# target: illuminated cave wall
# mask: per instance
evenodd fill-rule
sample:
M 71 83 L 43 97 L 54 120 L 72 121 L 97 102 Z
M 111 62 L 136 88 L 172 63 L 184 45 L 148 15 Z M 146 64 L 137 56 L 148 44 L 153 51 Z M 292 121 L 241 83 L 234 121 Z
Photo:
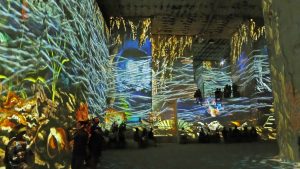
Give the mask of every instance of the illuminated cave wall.
M 299 124 L 300 116 L 300 73 L 299 58 L 300 54 L 299 39 L 300 35 L 299 30 L 300 21 L 298 16 L 300 16 L 300 10 L 299 12 L 300 5 L 298 1 L 286 1 L 284 2 L 280 0 L 263 0 L 263 10 L 266 28 L 266 32 L 270 57 L 274 103 L 275 112 L 277 116 L 277 130 L 278 142 L 280 149 L 280 157 L 286 160 L 295 160 L 299 161 L 299 146 L 300 122 Z
M 259 96 L 267 96 L 272 97 L 271 91 L 272 93 L 271 79 L 270 66 L 269 57 L 265 40 L 265 38 L 260 38 L 257 42 L 251 41 L 249 43 L 245 43 L 241 53 L 237 60 L 235 65 L 232 65 L 232 79 L 233 83 L 239 86 L 238 89 L 242 97 L 251 97 L 251 98 Z
M 32 149 L 35 155 L 35 162 L 29 164 L 37 164 L 32 168 L 68 168 L 69 163 L 71 128 L 75 126 L 75 119 L 86 119 L 87 107 L 90 114 L 100 114 L 106 106 L 107 83 L 111 77 L 108 50 L 106 46 L 106 27 L 99 8 L 94 0 L 59 0 L 36 1 L 26 0 L 1 0 L 0 5 L 0 94 L 0 121 L 1 125 L 0 138 L 0 146 L 1 158 L 3 158 L 4 147 L 8 142 L 10 134 L 14 135 L 16 126 L 23 126 L 28 132 L 28 142 L 32 143 Z
M 153 96 L 152 105 L 154 111 L 150 115 L 150 120 L 155 130 L 154 129 L 155 134 L 160 135 L 167 135 L 172 136 L 176 135 L 177 129 L 184 127 L 188 129 L 190 124 L 187 122 L 192 122 L 195 115 L 193 113 L 192 106 L 194 105 L 193 98 L 194 91 L 196 90 L 196 86 L 194 82 L 193 71 L 193 61 L 191 56 L 183 56 L 174 60 L 174 66 L 167 68 L 173 70 L 166 70 L 171 72 L 169 78 L 164 78 L 164 85 L 159 86 L 157 89 L 157 93 Z M 152 77 L 158 79 L 159 75 Z
M 112 63 L 114 64 L 114 83 L 111 85 L 109 94 L 110 102 L 109 111 L 113 110 L 117 116 L 125 113 L 128 126 L 137 126 L 141 125 L 145 127 L 154 127 L 154 132 L 157 134 L 167 135 L 167 130 L 172 130 L 174 136 L 176 129 L 176 99 L 182 97 L 193 96 L 194 87 L 190 88 L 189 84 L 194 85 L 192 75 L 191 59 L 186 57 L 182 57 L 186 48 L 191 47 L 192 37 L 188 36 L 151 35 L 151 18 L 137 20 L 119 17 L 110 17 L 110 28 L 112 43 L 109 48 L 111 52 Z M 184 63 L 189 63 L 189 66 L 185 65 L 178 66 L 177 64 L 182 58 Z M 127 54 L 135 52 L 135 56 Z M 165 130 L 165 134 L 158 132 Z M 185 72 L 188 68 L 189 73 Z M 150 89 L 148 84 L 151 84 Z
M 275 139 L 276 133 L 274 128 L 272 102 L 273 102 L 269 58 L 264 40 L 263 40 L 256 44 L 252 39 L 247 42 L 244 42 L 241 52 L 234 64 L 228 65 L 228 63 L 234 63 L 228 61 L 221 65 L 220 62 L 208 61 L 204 61 L 194 64 L 195 81 L 205 98 L 204 101 L 203 106 L 193 113 L 195 121 L 210 123 L 217 120 L 221 125 L 231 127 L 234 125 L 241 126 L 239 125 L 255 126 L 262 139 L 266 140 L 271 139 Z M 232 94 L 231 98 L 223 98 L 222 102 L 219 105 L 214 102 L 216 88 L 220 88 L 223 92 L 225 84 L 231 85 L 234 83 L 238 85 L 241 96 L 236 98 L 234 98 Z M 196 108 L 195 104 L 192 109 Z
M 142 46 L 140 46 L 137 40 L 126 40 L 122 45 L 118 53 L 115 57 L 113 62 L 114 74 L 114 88 L 111 89 L 112 92 L 108 96 L 114 99 L 110 106 L 114 109 L 119 112 L 124 112 L 126 115 L 126 120 L 128 125 L 131 126 L 138 125 L 142 119 L 146 119 L 151 111 L 152 105 L 152 100 L 151 96 L 152 92 L 151 79 L 152 68 L 151 66 L 152 62 L 151 57 L 151 44 L 148 38 Z M 109 121 L 106 126 L 109 128 L 112 121 Z M 122 121 L 120 119 L 119 123 Z
M 154 133 L 158 135 L 166 135 L 173 136 L 177 135 L 177 129 L 183 124 L 177 116 L 177 99 L 181 98 L 185 98 L 192 97 L 195 86 L 193 78 L 192 60 L 187 51 L 191 48 L 192 42 L 192 36 L 162 35 L 151 35 L 152 51 L 152 111 L 149 116 L 148 123 L 154 127 Z
M 106 123 L 105 127 L 110 128 L 113 121 L 120 123 L 124 120 L 127 122 L 128 127 L 138 126 L 141 125 L 144 119 L 148 119 L 148 116 L 151 110 L 152 100 L 151 96 L 152 94 L 152 78 L 152 46 L 149 37 L 151 28 L 150 24 L 151 22 L 150 18 L 138 19 L 131 18 L 131 19 L 119 17 L 110 17 L 110 43 L 109 47 L 113 76 L 109 86 L 108 99 L 109 105 L 105 111 L 105 116 L 104 116 Z

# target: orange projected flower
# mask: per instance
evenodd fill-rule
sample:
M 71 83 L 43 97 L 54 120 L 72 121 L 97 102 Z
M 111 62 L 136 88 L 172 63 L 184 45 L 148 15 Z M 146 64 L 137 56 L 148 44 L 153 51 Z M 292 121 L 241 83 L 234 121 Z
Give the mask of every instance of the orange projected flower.
M 57 154 L 63 151 L 65 151 L 69 150 L 69 147 L 66 133 L 64 129 L 62 128 L 51 128 L 48 136 L 47 145 L 47 151 L 48 155 L 50 158 L 54 158 Z
M 19 96 L 16 96 L 18 95 L 14 92 L 8 92 L 6 99 L 6 100 L 3 104 L 4 108 L 8 109 L 11 108 L 17 104 L 20 100 Z
M 22 14 L 22 18 L 23 20 L 28 19 L 28 15 L 26 11 L 28 7 L 28 3 L 27 0 L 23 0 L 21 14 Z
M 17 125 L 16 124 L 12 122 L 8 119 L 4 119 L 0 124 L 0 126 L 5 128 L 8 127 L 13 128 Z
M 76 120 L 79 121 L 84 121 L 88 120 L 88 104 L 86 103 L 82 103 L 81 101 L 80 106 L 76 113 Z
M 115 122 L 113 121 L 122 122 L 126 120 L 126 114 L 123 112 L 119 112 L 116 110 L 112 108 L 108 108 L 105 112 L 105 123 L 108 124 Z

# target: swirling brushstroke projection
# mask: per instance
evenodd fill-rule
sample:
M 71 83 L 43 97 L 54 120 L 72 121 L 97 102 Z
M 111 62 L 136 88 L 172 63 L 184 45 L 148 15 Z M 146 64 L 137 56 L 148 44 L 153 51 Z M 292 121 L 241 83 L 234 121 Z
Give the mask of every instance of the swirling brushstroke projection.
M 144 44 L 145 45 L 139 46 L 138 40 L 129 40 L 124 42 L 123 47 L 115 58 L 113 66 L 114 70 L 114 76 L 115 82 L 114 86 L 112 90 L 116 91 L 108 96 L 114 99 L 114 104 L 110 106 L 112 106 L 117 110 L 121 112 L 125 112 L 128 124 L 131 125 L 135 124 L 139 124 L 141 119 L 145 119 L 148 115 L 151 110 L 151 91 L 152 93 L 151 86 L 151 44 L 148 38 Z M 107 125 L 108 129 L 111 126 Z
M 0 146 L 1 157 L 5 146 L 8 142 L 10 131 L 15 131 L 17 127 L 26 128 L 28 141 L 32 147 L 35 157 L 34 168 L 69 168 L 69 141 L 66 133 L 72 133 L 68 129 L 75 126 L 75 113 L 79 105 L 85 105 L 85 111 L 79 110 L 76 117 L 88 118 L 81 113 L 86 112 L 98 114 L 106 107 L 106 93 L 110 78 L 112 77 L 106 40 L 106 27 L 101 13 L 95 1 L 87 0 L 59 0 L 38 1 L 22 0 L 6 0 L 0 2 L 0 92 L 1 96 L 0 105 L 1 140 Z

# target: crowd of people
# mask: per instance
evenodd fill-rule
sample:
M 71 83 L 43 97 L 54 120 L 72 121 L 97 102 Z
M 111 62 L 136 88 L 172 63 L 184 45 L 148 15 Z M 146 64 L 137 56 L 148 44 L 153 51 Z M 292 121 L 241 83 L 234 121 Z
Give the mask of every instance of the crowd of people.
M 96 117 L 91 120 L 82 121 L 78 121 L 74 130 L 73 134 L 70 135 L 73 141 L 72 148 L 71 169 L 78 169 L 88 168 L 92 169 L 95 168 L 99 168 L 99 163 L 103 149 L 114 148 L 126 148 L 126 125 L 123 121 L 120 125 L 116 122 L 113 122 L 111 126 L 110 130 L 103 130 L 99 125 L 100 119 Z M 4 162 L 7 169 L 19 169 L 32 168 L 29 164 L 34 164 L 32 159 L 34 159 L 34 155 L 30 148 L 31 144 L 27 141 L 25 137 L 27 136 L 25 127 L 20 128 L 14 136 L 12 136 L 9 142 L 6 147 Z M 135 128 L 135 130 L 133 133 L 133 141 L 137 144 L 139 148 L 145 148 L 151 144 L 156 146 L 156 139 L 154 136 L 153 130 L 151 127 L 149 131 L 144 127 L 141 132 L 139 128 Z
M 154 144 L 152 145 L 156 146 L 156 138 L 154 136 L 153 130 L 151 127 L 149 131 L 148 132 L 146 128 L 144 128 L 143 127 L 142 132 L 140 132 L 139 128 L 135 128 L 135 131 L 133 136 L 133 140 L 137 143 L 138 147 L 142 148 L 146 148 L 149 144 Z
M 257 141 L 258 139 L 258 135 L 256 130 L 255 127 L 251 127 L 250 131 L 248 128 L 249 127 L 244 127 L 243 130 L 239 130 L 236 125 L 234 128 L 228 128 L 228 130 L 225 126 L 222 130 L 223 131 L 218 130 L 218 129 L 214 131 L 210 131 L 209 128 L 206 132 L 203 127 L 200 130 L 198 140 L 199 143 L 220 143 L 223 139 L 223 142 L 228 143 L 247 142 Z
M 73 135 L 73 144 L 71 164 L 71 169 L 94 168 L 99 168 L 99 163 L 103 148 L 122 148 L 126 147 L 126 124 L 124 123 L 119 124 L 115 122 L 112 122 L 111 129 L 102 131 L 102 129 L 99 125 L 100 121 L 98 117 L 91 120 L 76 122 L 76 129 Z M 211 131 L 206 125 L 200 128 L 198 139 L 199 143 L 218 143 L 223 140 L 225 143 L 240 142 L 247 142 L 256 141 L 258 137 L 255 127 L 251 127 L 250 131 L 246 126 L 241 131 L 236 127 L 227 129 L 225 126 L 220 132 L 219 130 Z M 12 138 L 7 147 L 5 159 L 6 168 L 11 169 L 18 168 L 22 165 L 24 169 L 31 163 L 27 162 L 33 157 L 33 153 L 29 151 L 28 145 L 23 137 L 26 132 L 24 128 L 19 134 Z M 133 133 L 133 140 L 139 148 L 145 148 L 151 145 L 157 146 L 157 141 L 154 135 L 152 127 L 148 131 L 145 127 L 141 130 L 137 127 Z M 183 127 L 180 132 L 180 143 L 188 143 L 188 137 Z
M 229 85 L 225 85 L 223 90 L 222 92 L 221 88 L 216 88 L 215 93 L 214 91 L 215 97 L 215 102 L 218 103 L 222 102 L 222 100 L 223 98 L 240 97 L 240 94 L 238 90 L 238 86 L 235 84 L 231 85 L 233 86 Z M 194 98 L 196 99 L 196 103 L 202 105 L 203 100 L 202 93 L 200 89 L 197 89 L 194 93 Z
M 110 132 L 109 130 L 105 130 L 104 133 L 104 137 L 106 141 L 107 148 L 113 148 L 111 147 L 120 148 L 124 148 L 126 145 L 126 139 L 125 135 L 126 129 L 126 125 L 123 121 L 119 126 L 117 123 L 118 122 L 113 122 L 111 126 Z
M 72 157 L 71 165 L 72 169 L 81 169 L 85 166 L 88 166 L 90 168 L 96 168 L 99 164 L 99 158 L 101 157 L 101 153 L 103 149 L 112 148 L 126 148 L 126 125 L 123 121 L 119 126 L 117 122 L 113 122 L 110 130 L 106 130 L 102 131 L 101 127 L 99 127 L 99 119 L 95 118 L 91 121 L 82 121 L 77 123 L 77 127 L 76 131 L 74 135 L 74 143 Z M 156 140 L 154 136 L 153 130 L 151 127 L 149 131 L 145 128 L 140 132 L 139 128 L 135 128 L 133 135 L 133 139 L 137 144 L 139 148 L 144 148 L 151 144 L 156 145 Z
M 103 133 L 101 127 L 99 127 L 99 118 L 95 118 L 91 121 L 83 121 L 77 122 L 76 131 L 74 135 L 74 141 L 73 148 L 71 165 L 72 169 L 81 169 L 85 167 L 83 166 L 88 166 L 91 168 L 97 168 L 101 154 L 104 140 Z
M 221 92 L 221 88 L 216 88 L 215 92 L 215 96 L 216 102 L 221 101 L 222 101 L 222 98 L 229 98 L 233 97 L 235 98 L 240 97 L 240 94 L 238 90 L 238 86 L 235 84 L 231 85 L 233 86 L 229 85 L 225 85 L 224 89 Z

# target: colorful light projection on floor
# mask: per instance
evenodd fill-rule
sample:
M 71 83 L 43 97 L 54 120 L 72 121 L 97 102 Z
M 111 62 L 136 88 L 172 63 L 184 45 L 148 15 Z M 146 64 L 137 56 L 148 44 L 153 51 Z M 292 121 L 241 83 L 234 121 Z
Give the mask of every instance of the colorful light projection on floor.
M 195 99 L 178 99 L 177 102 L 177 110 L 178 118 L 189 122 L 199 122 L 209 117 L 215 117 L 221 115 L 220 113 L 224 108 L 221 103 L 216 104 L 214 98 L 205 98 L 202 103 L 203 104 L 197 104 L 195 101 Z

